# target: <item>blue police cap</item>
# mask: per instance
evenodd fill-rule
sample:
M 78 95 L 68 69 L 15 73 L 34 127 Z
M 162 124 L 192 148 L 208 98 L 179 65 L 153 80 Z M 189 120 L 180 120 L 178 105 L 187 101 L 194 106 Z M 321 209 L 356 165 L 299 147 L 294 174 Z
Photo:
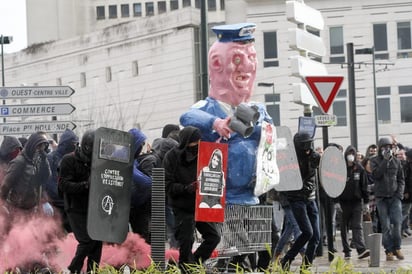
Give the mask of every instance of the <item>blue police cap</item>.
M 223 25 L 213 27 L 212 29 L 215 34 L 216 34 L 219 41 L 222 42 L 253 42 L 254 40 L 253 34 L 256 28 L 256 24 L 252 23 L 241 23 L 237 24 Z

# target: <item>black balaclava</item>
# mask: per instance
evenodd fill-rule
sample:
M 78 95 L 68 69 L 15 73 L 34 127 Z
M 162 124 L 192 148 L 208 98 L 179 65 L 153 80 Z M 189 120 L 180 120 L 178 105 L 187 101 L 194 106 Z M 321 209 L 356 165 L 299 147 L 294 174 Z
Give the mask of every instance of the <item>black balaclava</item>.
M 91 163 L 93 148 L 95 131 L 93 130 L 89 130 L 85 132 L 82 137 L 79 152 L 80 156 L 83 161 L 87 163 Z
M 191 147 L 187 146 L 191 143 L 199 141 L 201 138 L 201 134 L 199 129 L 195 127 L 189 126 L 182 129 L 179 134 L 180 143 L 179 144 L 179 149 L 183 151 L 184 151 L 185 160 L 189 162 L 194 160 L 197 158 L 198 150 L 198 146 L 193 146 Z
M 307 151 L 313 151 L 314 147 L 313 143 L 313 139 L 308 133 L 304 132 L 302 133 L 296 133 L 293 140 L 294 141 L 295 149 L 298 154 L 302 154 L 306 152 Z
M 40 132 L 35 132 L 37 133 L 34 133 L 29 137 L 27 142 L 23 149 L 22 153 L 29 159 L 32 160 L 38 157 L 38 154 L 42 154 L 43 156 L 47 155 L 45 151 L 36 151 L 37 146 L 43 143 L 45 144 L 47 149 L 49 143 L 44 133 Z

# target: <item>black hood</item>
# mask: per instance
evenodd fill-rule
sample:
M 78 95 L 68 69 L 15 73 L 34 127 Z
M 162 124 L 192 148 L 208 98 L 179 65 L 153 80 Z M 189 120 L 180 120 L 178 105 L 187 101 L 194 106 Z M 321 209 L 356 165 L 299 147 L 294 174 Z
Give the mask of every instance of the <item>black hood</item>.
M 17 148 L 22 148 L 22 144 L 20 142 L 17 137 L 11 136 L 4 136 L 3 140 L 0 147 L 0 157 L 3 159 L 8 159 L 9 155 Z
M 152 149 L 160 159 L 161 160 L 163 160 L 164 157 L 167 152 L 173 148 L 178 146 L 179 144 L 177 141 L 171 138 L 157 138 L 153 141 L 152 145 Z
M 22 152 L 22 153 L 28 157 L 28 159 L 32 160 L 37 146 L 43 143 L 46 143 L 48 147 L 48 141 L 44 133 L 41 133 L 37 132 L 35 133 L 34 133 L 29 137 L 27 142 Z
M 351 153 L 349 152 L 353 152 L 353 153 L 356 157 L 356 153 L 357 151 L 355 147 L 351 145 L 349 145 L 346 149 L 344 153 L 345 158 L 346 160 L 346 156 L 349 154 Z
M 179 149 L 182 150 L 186 148 L 188 144 L 192 143 L 193 142 L 199 141 L 201 137 L 201 133 L 199 129 L 195 127 L 189 126 L 187 126 L 180 131 L 179 136 L 180 141 L 179 145 Z
M 76 147 L 74 144 L 75 143 L 79 143 L 79 139 L 77 135 L 71 130 L 70 129 L 66 129 L 61 136 L 58 145 L 57 150 L 61 155 L 65 155 L 66 154 L 74 151 Z

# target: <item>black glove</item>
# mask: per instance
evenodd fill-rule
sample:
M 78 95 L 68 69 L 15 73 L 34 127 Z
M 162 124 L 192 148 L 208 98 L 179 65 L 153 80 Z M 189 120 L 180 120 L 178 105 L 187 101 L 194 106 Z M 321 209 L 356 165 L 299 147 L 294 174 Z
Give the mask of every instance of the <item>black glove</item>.
M 384 149 L 383 155 L 384 159 L 389 160 L 392 158 L 392 150 L 390 149 L 386 149 L 385 151 Z
M 82 185 L 84 189 L 89 189 L 90 185 L 90 182 L 88 181 L 84 181 L 80 183 L 82 184 L 80 185 Z
M 318 168 L 320 162 L 320 158 L 321 158 L 320 154 L 314 151 L 312 151 L 309 157 L 310 164 L 312 168 Z
M 197 181 L 195 181 L 190 184 L 184 186 L 185 191 L 189 193 L 195 193 L 196 191 L 197 185 Z

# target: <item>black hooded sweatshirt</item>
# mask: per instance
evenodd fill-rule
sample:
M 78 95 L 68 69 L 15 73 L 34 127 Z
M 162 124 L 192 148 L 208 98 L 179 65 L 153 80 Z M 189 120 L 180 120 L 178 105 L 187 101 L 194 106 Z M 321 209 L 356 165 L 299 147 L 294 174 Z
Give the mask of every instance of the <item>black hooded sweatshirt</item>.
M 195 197 L 196 195 L 192 184 L 197 180 L 197 157 L 194 157 L 187 149 L 188 144 L 200 140 L 200 130 L 194 127 L 188 126 L 183 129 L 179 134 L 180 141 L 179 146 L 174 148 L 167 152 L 163 161 L 163 165 L 165 169 L 165 176 L 166 190 L 168 197 L 168 203 L 174 208 L 178 208 L 194 214 L 195 209 Z
M 48 146 L 48 141 L 43 133 L 33 133 L 29 138 L 21 154 L 11 161 L 3 182 L 1 189 L 1 198 L 17 208 L 26 209 L 33 209 L 45 196 L 41 186 L 45 182 L 46 182 L 51 174 L 49 164 L 47 160 L 45 151 L 36 151 L 36 147 L 45 142 Z
M 369 194 L 367 190 L 368 180 L 364 169 L 361 164 L 355 160 L 350 166 L 347 159 L 347 155 L 352 153 L 356 158 L 356 149 L 352 146 L 348 146 L 345 151 L 344 156 L 347 168 L 347 178 L 345 188 L 341 194 L 338 198 L 339 201 L 345 202 L 358 201 L 363 200 L 364 204 L 369 202 Z

